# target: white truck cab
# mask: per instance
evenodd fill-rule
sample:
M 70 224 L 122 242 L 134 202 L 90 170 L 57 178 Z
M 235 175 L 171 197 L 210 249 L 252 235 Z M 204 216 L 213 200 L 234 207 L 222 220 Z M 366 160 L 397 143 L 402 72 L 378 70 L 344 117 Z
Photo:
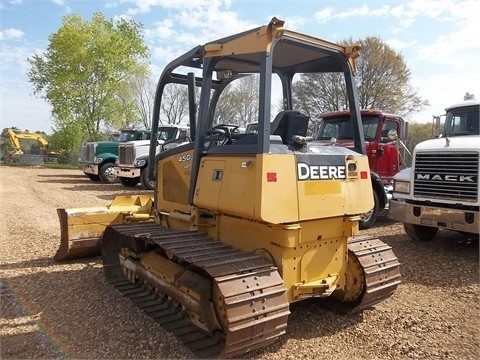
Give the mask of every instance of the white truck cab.
M 403 222 L 406 233 L 414 240 L 427 241 L 433 239 L 439 229 L 444 229 L 477 235 L 480 231 L 479 199 L 480 151 L 479 115 L 480 101 L 470 99 L 446 108 L 444 133 L 437 138 L 418 143 L 414 149 L 413 154 L 412 167 L 400 171 L 394 178 L 393 198 L 390 202 L 388 213 L 389 218 Z
M 115 164 L 115 171 L 123 186 L 130 187 L 136 186 L 140 182 L 145 189 L 149 190 L 153 190 L 154 186 L 154 182 L 148 179 L 148 167 L 150 140 L 143 141 L 127 142 L 119 145 L 119 156 Z M 158 129 L 157 144 L 156 153 L 158 154 L 166 143 L 178 141 L 189 141 L 188 138 L 190 135 L 189 127 L 182 125 L 161 125 Z

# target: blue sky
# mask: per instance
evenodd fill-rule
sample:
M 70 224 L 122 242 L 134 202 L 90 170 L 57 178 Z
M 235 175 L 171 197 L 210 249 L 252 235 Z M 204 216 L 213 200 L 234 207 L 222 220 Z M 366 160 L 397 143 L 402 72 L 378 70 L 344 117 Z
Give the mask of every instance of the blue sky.
M 157 78 L 166 64 L 179 55 L 200 44 L 267 23 L 274 16 L 285 21 L 285 27 L 333 42 L 349 38 L 360 39 L 369 36 L 378 36 L 403 57 L 412 74 L 411 84 L 422 97 L 430 101 L 431 106 L 424 111 L 413 115 L 407 120 L 418 122 L 431 122 L 433 115 L 443 114 L 445 107 L 461 101 L 467 91 L 480 98 L 480 0 L 455 1 L 451 0 L 374 1 L 268 0 L 260 1 L 236 0 L 108 0 L 104 2 L 89 0 L 0 0 L 0 41 L 1 45 L 0 82 L 0 129 L 15 126 L 23 130 L 52 132 L 52 123 L 50 117 L 50 106 L 43 100 L 33 96 L 33 87 L 27 80 L 28 64 L 27 59 L 36 53 L 43 53 L 48 45 L 48 37 L 60 28 L 63 16 L 74 13 L 89 21 L 95 11 L 104 12 L 107 19 L 130 18 L 143 25 L 145 41 L 150 48 L 153 76 Z

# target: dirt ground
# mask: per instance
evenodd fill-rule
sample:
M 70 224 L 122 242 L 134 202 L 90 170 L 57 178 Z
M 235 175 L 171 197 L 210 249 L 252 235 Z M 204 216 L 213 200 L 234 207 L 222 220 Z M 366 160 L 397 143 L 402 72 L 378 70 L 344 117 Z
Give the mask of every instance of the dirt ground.
M 63 170 L 36 168 L 0 167 L 0 288 L 1 292 L 0 359 L 152 359 L 195 358 L 180 342 L 132 304 L 105 281 L 99 257 L 55 263 L 53 257 L 59 244 L 59 226 L 56 209 L 108 205 L 116 195 L 148 193 L 140 188 L 126 189 L 119 184 L 105 185 L 88 180 L 80 170 Z M 480 321 L 479 242 L 442 230 L 435 241 L 426 243 L 412 242 L 404 233 L 402 225 L 382 217 L 374 228 L 361 232 L 374 235 L 392 246 L 401 263 L 402 282 L 391 298 L 359 314 L 341 315 L 322 309 L 314 299 L 292 304 L 286 335 L 270 346 L 245 354 L 244 358 L 263 359 L 480 359 Z

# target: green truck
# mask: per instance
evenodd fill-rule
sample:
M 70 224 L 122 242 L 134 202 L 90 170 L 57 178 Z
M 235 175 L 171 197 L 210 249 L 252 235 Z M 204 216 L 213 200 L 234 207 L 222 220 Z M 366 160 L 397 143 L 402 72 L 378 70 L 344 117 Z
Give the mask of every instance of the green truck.
M 90 180 L 95 181 L 100 181 L 103 183 L 115 183 L 119 181 L 116 172 L 114 171 L 115 161 L 118 157 L 118 145 L 123 142 L 132 141 L 149 140 L 151 132 L 145 129 L 125 129 L 120 132 L 117 141 L 84 142 L 79 159 L 79 167 Z

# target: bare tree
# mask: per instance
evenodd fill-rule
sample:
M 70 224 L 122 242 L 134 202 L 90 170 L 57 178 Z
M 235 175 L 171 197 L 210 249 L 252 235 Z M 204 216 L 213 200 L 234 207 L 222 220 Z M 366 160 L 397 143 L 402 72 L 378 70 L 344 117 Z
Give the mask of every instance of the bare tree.
M 182 85 L 176 84 L 170 84 L 166 86 L 163 98 L 162 99 L 160 114 L 160 123 L 174 124 L 178 124 L 182 122 L 188 121 L 188 91 L 186 87 Z
M 150 128 L 152 120 L 153 107 L 155 92 L 155 85 L 147 74 L 143 75 L 138 74 L 137 76 L 132 77 L 131 82 L 131 86 L 135 100 L 136 110 L 135 108 L 138 118 L 138 122 L 142 124 L 146 128 Z
M 364 39 L 343 41 L 343 45 L 361 45 L 362 50 L 357 61 L 357 69 L 355 75 L 358 88 L 360 108 L 377 108 L 405 116 L 420 111 L 428 105 L 428 101 L 421 98 L 410 83 L 411 75 L 402 56 L 396 52 L 380 39 L 376 37 L 368 37 Z M 304 74 L 294 83 L 295 98 L 303 99 L 293 105 L 297 108 L 312 116 L 322 113 L 348 108 L 347 96 L 345 90 L 344 80 L 340 74 L 316 75 Z
M 243 127 L 248 123 L 257 121 L 258 117 L 259 97 L 259 77 L 256 75 L 250 75 L 235 81 L 228 86 L 222 94 L 219 100 L 215 115 L 215 123 L 223 123 L 234 124 Z

